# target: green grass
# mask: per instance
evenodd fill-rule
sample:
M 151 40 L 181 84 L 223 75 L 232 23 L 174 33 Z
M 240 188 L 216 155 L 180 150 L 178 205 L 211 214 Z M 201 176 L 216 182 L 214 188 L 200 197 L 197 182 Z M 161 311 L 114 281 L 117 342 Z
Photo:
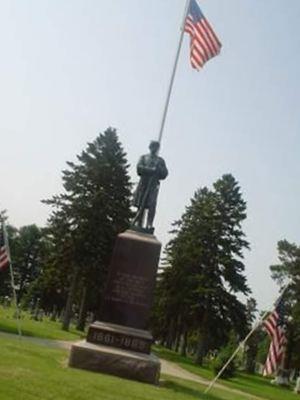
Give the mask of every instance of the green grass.
M 291 390 L 273 385 L 271 384 L 270 380 L 258 375 L 252 375 L 243 373 L 239 373 L 236 377 L 228 380 L 224 380 L 220 379 L 219 383 L 234 389 L 237 389 L 250 394 L 272 400 L 292 400 L 299 399 L 298 395 L 294 394 Z M 183 357 L 172 351 L 159 346 L 155 346 L 154 351 L 159 357 L 176 363 L 184 369 L 201 377 L 211 380 L 214 376 L 211 370 L 207 367 L 201 367 L 195 364 L 191 358 Z
M 228 380 L 228 386 L 256 395 L 272 400 L 292 400 L 299 399 L 299 396 L 293 393 L 292 390 L 276 386 L 271 384 L 270 380 L 257 375 L 240 374 L 235 378 Z M 224 382 L 226 383 L 226 381 L 221 381 Z
M 21 313 L 21 327 L 23 335 L 37 337 L 46 339 L 61 340 L 76 340 L 82 336 L 83 336 L 82 332 L 77 331 L 75 328 L 71 327 L 70 331 L 66 332 L 61 329 L 61 324 L 57 322 L 50 321 L 49 318 L 44 317 L 42 322 L 32 320 L 27 312 L 23 311 Z M 17 326 L 17 322 L 14 316 L 14 310 L 11 308 L 4 308 L 0 305 L 0 331 L 4 332 L 18 334 Z
M 74 370 L 71 376 L 69 370 L 61 366 L 67 355 L 60 350 L 48 350 L 35 347 L 33 345 L 0 339 L 0 381 L 4 379 L 4 386 L 0 385 L 0 399 L 55 399 L 69 399 L 72 393 L 74 400 L 83 398 L 70 387 L 73 375 L 82 374 L 90 386 L 94 387 L 90 380 L 100 380 L 99 375 Z M 140 385 L 132 382 L 124 381 L 124 388 L 128 386 L 128 397 L 121 397 L 127 399 L 183 399 L 204 398 L 213 400 L 219 399 L 242 400 L 241 395 L 235 395 L 217 390 L 213 392 L 215 397 L 198 397 L 203 388 L 198 384 L 167 377 L 163 385 L 159 390 L 159 397 L 157 389 L 147 385 L 152 396 L 143 393 Z M 294 400 L 300 398 L 289 390 L 271 385 L 270 381 L 260 376 L 239 374 L 233 379 L 220 381 L 223 385 L 270 400 Z M 23 335 L 56 340 L 76 340 L 83 334 L 72 328 L 69 332 L 61 331 L 61 323 L 50 321 L 47 317 L 41 322 L 30 319 L 29 313 L 23 312 L 21 322 Z M 209 380 L 213 378 L 212 371 L 208 368 L 196 366 L 191 358 L 180 356 L 176 353 L 159 346 L 155 346 L 154 351 L 161 358 L 174 362 L 186 370 Z M 49 368 L 48 373 L 45 369 L 44 373 L 53 375 L 53 384 L 60 386 L 58 380 L 67 378 L 66 387 L 59 389 L 67 392 L 65 397 L 58 396 L 54 388 L 48 388 L 50 396 L 41 397 L 35 396 L 29 378 L 33 375 L 35 387 L 40 387 L 39 381 L 43 381 L 41 374 L 43 366 Z M 13 310 L 0 307 L 0 331 L 11 333 L 17 333 L 17 327 Z M 7 376 L 7 391 L 13 390 L 11 386 L 16 387 L 15 377 L 21 385 L 28 385 L 28 392 L 25 397 L 3 397 L 2 388 L 6 387 L 5 382 Z M 118 388 L 113 388 L 111 396 L 108 388 L 115 378 L 105 376 L 99 384 L 108 389 L 106 396 L 100 398 L 118 399 Z M 5 358 L 2 343 L 8 343 L 7 347 L 10 351 Z M 131 397 L 129 388 L 136 387 L 136 395 Z M 91 388 L 85 387 L 86 393 L 90 393 Z M 11 371 L 4 367 L 10 365 Z M 91 399 L 96 395 L 91 393 Z M 32 361 L 36 360 L 37 364 Z M 35 368 L 38 363 L 39 367 Z
M 232 394 L 218 389 L 208 396 L 203 395 L 203 387 L 196 383 L 181 380 L 165 376 L 160 387 L 129 381 L 106 375 L 73 369 L 67 367 L 67 358 L 68 354 L 65 350 L 50 349 L 42 346 L 20 342 L 16 339 L 0 338 L 0 400 L 93 400 L 97 399 L 106 400 L 192 400 L 198 399 L 215 400 L 246 400 L 245 396 Z

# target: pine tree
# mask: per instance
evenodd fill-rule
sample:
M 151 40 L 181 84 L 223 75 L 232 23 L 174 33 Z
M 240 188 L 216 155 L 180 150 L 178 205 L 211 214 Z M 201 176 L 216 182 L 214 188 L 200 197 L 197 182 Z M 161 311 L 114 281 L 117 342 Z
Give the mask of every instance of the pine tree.
M 128 173 L 128 165 L 124 151 L 119 141 L 115 129 L 109 128 L 104 133 L 99 135 L 94 142 L 88 144 L 87 148 L 77 157 L 77 163 L 68 162 L 68 169 L 63 171 L 63 177 L 64 193 L 54 197 L 45 202 L 53 207 L 53 211 L 49 221 L 49 227 L 53 237 L 64 239 L 57 241 L 64 244 L 58 253 L 62 255 L 65 251 L 64 247 L 68 248 L 70 272 L 68 276 L 69 287 L 64 319 L 63 328 L 68 329 L 79 280 L 83 285 L 86 293 L 93 294 L 89 300 L 94 310 L 98 307 L 100 301 L 108 267 L 116 235 L 128 227 L 131 214 L 130 207 L 131 185 Z
M 24 226 L 18 229 L 11 225 L 6 225 L 13 268 L 15 285 L 17 289 L 17 297 L 19 302 L 23 299 L 32 283 L 37 277 L 40 271 L 42 265 L 42 261 L 45 251 L 45 244 L 42 230 L 33 224 L 33 225 Z M 9 268 L 8 268 L 1 272 L 0 285 L 0 296 L 12 296 L 12 292 L 10 272 Z
M 42 230 L 33 224 L 33 225 L 24 226 L 17 230 L 16 235 L 10 239 L 10 244 L 15 277 L 15 283 L 18 289 L 17 293 L 19 303 L 26 294 L 31 284 L 38 276 L 42 267 L 42 260 L 45 255 L 46 248 L 46 244 L 44 241 Z
M 238 184 L 231 175 L 225 175 L 213 185 L 213 189 L 203 188 L 196 192 L 181 219 L 175 224 L 174 237 L 167 246 L 166 253 L 167 266 L 161 274 L 158 286 L 158 292 L 159 298 L 156 302 L 156 315 L 160 315 L 160 326 L 169 327 L 169 333 L 164 332 L 165 336 L 170 338 L 171 329 L 180 331 L 172 335 L 171 342 L 176 336 L 181 335 L 185 347 L 188 335 L 192 333 L 197 335 L 196 361 L 202 363 L 203 358 L 208 351 L 224 344 L 228 338 L 228 333 L 233 329 L 241 335 L 246 331 L 247 327 L 246 307 L 237 299 L 237 294 L 242 293 L 247 295 L 249 291 L 244 273 L 243 252 L 249 245 L 242 230 L 242 223 L 246 217 L 246 204 L 243 199 Z

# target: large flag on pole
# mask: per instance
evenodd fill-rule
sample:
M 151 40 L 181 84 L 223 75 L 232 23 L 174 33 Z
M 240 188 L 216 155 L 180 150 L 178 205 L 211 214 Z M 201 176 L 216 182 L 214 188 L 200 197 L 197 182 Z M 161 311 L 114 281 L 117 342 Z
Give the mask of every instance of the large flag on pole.
M 263 325 L 271 339 L 270 347 L 267 359 L 264 368 L 263 372 L 265 376 L 270 375 L 276 373 L 281 365 L 284 358 L 285 349 L 287 342 L 285 331 L 284 310 L 284 304 L 282 298 L 278 303 L 274 311 L 264 320 Z
M 235 351 L 222 368 L 217 375 L 211 382 L 204 392 L 206 394 L 211 390 L 226 369 L 234 359 L 237 355 L 241 348 L 242 350 L 250 338 L 257 330 L 257 329 L 263 325 L 265 327 L 272 339 L 272 341 L 268 358 L 271 362 L 266 361 L 265 371 L 271 373 L 272 363 L 273 359 L 275 367 L 274 372 L 278 369 L 276 366 L 277 364 L 278 368 L 284 359 L 284 355 L 285 347 L 287 341 L 285 335 L 284 324 L 283 297 L 290 285 L 289 282 L 284 288 L 280 297 L 276 303 L 275 310 L 271 313 L 265 312 L 259 321 L 255 324 L 251 330 L 245 338 L 239 345 Z M 276 353 L 278 355 L 278 359 L 273 358 Z M 282 345 L 280 347 L 278 343 Z
M 1 225 L 0 230 L 0 271 L 6 269 L 9 265 L 9 255 L 6 243 L 5 236 L 4 236 L 5 234 L 3 225 Z
M 184 29 L 190 36 L 190 60 L 193 68 L 199 70 L 209 60 L 219 54 L 222 46 L 221 43 L 207 20 L 204 16 L 196 0 L 190 0 L 186 17 Z

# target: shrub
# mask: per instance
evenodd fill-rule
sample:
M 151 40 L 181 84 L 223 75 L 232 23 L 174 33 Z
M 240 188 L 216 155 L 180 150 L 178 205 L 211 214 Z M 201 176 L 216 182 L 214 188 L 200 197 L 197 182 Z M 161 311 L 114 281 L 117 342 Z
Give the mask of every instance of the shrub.
M 232 355 L 233 351 L 232 345 L 230 345 L 225 347 L 221 348 L 216 358 L 212 361 L 211 365 L 214 373 L 216 375 L 220 372 L 224 365 L 225 365 Z M 234 376 L 236 371 L 236 365 L 234 359 L 228 366 L 222 375 L 222 378 L 226 379 L 230 378 Z

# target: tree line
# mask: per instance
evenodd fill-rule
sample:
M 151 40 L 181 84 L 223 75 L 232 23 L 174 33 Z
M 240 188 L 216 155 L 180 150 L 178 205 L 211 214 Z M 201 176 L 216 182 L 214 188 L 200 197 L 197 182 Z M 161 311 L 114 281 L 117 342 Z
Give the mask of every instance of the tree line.
M 63 191 L 43 201 L 51 209 L 47 224 L 43 229 L 33 225 L 18 228 L 8 225 L 8 231 L 19 303 L 26 308 L 42 310 L 54 319 L 61 319 L 63 329 L 68 330 L 71 322 L 76 320 L 77 328 L 84 331 L 88 315 L 92 319 L 98 318 L 109 265 L 116 235 L 129 227 L 132 216 L 131 202 L 132 184 L 128 171 L 129 166 L 126 154 L 115 129 L 109 128 L 102 133 L 78 155 L 75 162 L 67 162 L 67 168 L 62 171 Z M 212 188 L 202 187 L 196 191 L 180 219 L 172 223 L 171 238 L 165 248 L 159 272 L 151 325 L 155 338 L 163 345 L 184 355 L 191 354 L 197 363 L 202 364 L 218 352 L 221 365 L 231 350 L 249 330 L 257 313 L 256 302 L 251 296 L 245 273 L 244 255 L 250 248 L 243 229 L 243 224 L 247 216 L 247 206 L 238 183 L 232 175 L 225 174 L 213 184 Z M 287 279 L 292 282 L 287 295 L 288 335 L 289 340 L 286 361 L 286 368 L 300 368 L 300 306 L 298 301 L 300 293 L 300 247 L 284 240 L 278 243 L 279 263 L 270 267 L 272 276 L 281 288 Z M 253 371 L 257 361 L 263 361 L 269 345 L 267 336 L 259 331 L 250 341 L 244 355 L 244 365 L 247 370 Z M 0 274 L 0 298 L 11 295 L 9 274 L 7 270 Z

